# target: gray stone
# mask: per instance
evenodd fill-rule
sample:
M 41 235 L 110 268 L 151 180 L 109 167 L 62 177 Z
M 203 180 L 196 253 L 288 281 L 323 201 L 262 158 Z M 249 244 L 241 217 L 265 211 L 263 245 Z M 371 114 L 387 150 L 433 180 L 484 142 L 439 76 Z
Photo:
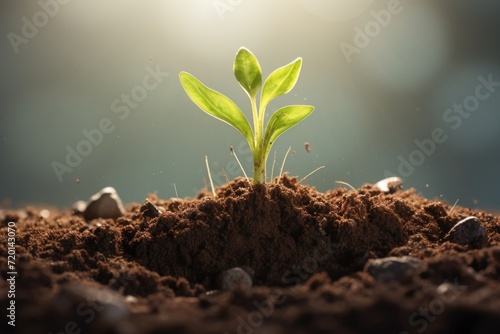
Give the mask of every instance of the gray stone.
M 458 222 L 448 233 L 445 237 L 445 241 L 446 240 L 456 244 L 465 245 L 469 246 L 473 248 L 480 248 L 486 245 L 488 241 L 488 237 L 486 231 L 479 220 L 475 216 L 470 216 Z
M 123 206 L 122 202 L 118 195 L 116 191 L 113 187 L 106 187 L 94 195 L 89 198 L 88 204 L 83 214 L 86 221 L 98 218 L 110 218 L 115 219 L 120 217 L 124 215 L 126 211 Z
M 252 287 L 252 279 L 246 271 L 239 267 L 235 267 L 224 271 L 219 274 L 216 281 L 218 289 L 225 291 L 233 289 L 238 287 L 243 288 L 248 288 Z
M 398 177 L 389 177 L 379 181 L 374 185 L 378 188 L 383 192 L 392 194 L 402 189 L 403 185 L 403 180 Z
M 374 277 L 377 281 L 386 283 L 393 281 L 402 282 L 419 272 L 422 267 L 422 261 L 417 258 L 409 256 L 404 256 L 400 257 L 389 257 L 369 260 L 367 264 L 365 265 L 364 270 Z

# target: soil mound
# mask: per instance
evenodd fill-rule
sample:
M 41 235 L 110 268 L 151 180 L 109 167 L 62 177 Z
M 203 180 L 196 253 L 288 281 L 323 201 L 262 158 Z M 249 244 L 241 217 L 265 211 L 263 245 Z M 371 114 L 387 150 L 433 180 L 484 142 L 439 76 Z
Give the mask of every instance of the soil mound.
M 94 219 L 88 222 L 81 215 L 68 211 L 51 210 L 49 215 L 36 208 L 0 211 L 0 263 L 3 269 L 8 267 L 8 227 L 16 224 L 16 327 L 20 333 L 74 332 L 111 333 L 196 332 L 283 333 L 348 331 L 359 332 L 375 328 L 385 333 L 414 332 L 425 327 L 433 328 L 432 332 L 451 333 L 459 319 L 471 319 L 487 329 L 500 323 L 500 218 L 493 215 L 449 205 L 421 197 L 413 189 L 384 191 L 368 183 L 356 191 L 341 188 L 322 193 L 285 175 L 274 183 L 254 185 L 241 177 L 217 189 L 215 198 L 211 193 L 201 192 L 197 198 L 162 200 L 151 194 L 142 204 L 129 205 L 125 216 L 115 219 Z M 233 267 L 241 267 L 251 277 L 254 287 L 220 292 L 220 273 Z M 0 306 L 8 307 L 9 274 L 2 272 Z M 443 307 L 427 317 L 419 311 L 423 306 L 442 301 Z M 260 321 L 247 319 L 252 312 L 260 314 Z M 13 330 L 4 321 L 1 325 L 4 333 Z M 447 304 L 440 295 L 452 296 L 457 296 Z M 462 222 L 469 216 L 477 217 L 474 221 Z

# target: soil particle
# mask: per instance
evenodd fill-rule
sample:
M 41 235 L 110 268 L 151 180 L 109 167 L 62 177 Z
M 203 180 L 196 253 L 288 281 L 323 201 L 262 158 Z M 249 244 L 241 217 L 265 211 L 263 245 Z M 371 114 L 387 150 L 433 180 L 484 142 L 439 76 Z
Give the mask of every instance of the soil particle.
M 500 322 L 500 217 L 456 206 L 452 211 L 448 204 L 420 197 L 413 189 L 386 192 L 368 183 L 356 191 L 339 188 L 323 193 L 299 183 L 296 178 L 284 176 L 269 184 L 254 185 L 241 177 L 217 189 L 215 196 L 204 190 L 195 198 L 162 200 L 151 194 L 144 203 L 128 205 L 124 215 L 117 218 L 95 218 L 89 221 L 70 210 L 49 209 L 50 215 L 42 215 L 42 209 L 28 207 L 22 210 L 0 210 L 0 266 L 7 268 L 7 225 L 16 224 L 16 332 L 21 333 L 77 332 L 86 333 L 348 333 L 494 333 Z M 220 273 L 234 267 L 249 268 L 253 286 L 222 291 L 216 280 Z M 9 276 L 4 270 L 0 284 L 0 307 L 8 307 Z M 377 261 L 391 264 L 380 272 L 374 269 Z M 1 333 L 10 333 L 13 329 L 3 321 L 0 325 Z

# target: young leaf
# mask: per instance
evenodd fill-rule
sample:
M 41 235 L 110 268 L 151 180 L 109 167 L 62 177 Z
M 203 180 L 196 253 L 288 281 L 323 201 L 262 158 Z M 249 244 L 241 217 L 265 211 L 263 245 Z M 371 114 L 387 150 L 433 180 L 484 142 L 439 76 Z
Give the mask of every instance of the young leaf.
M 302 63 L 302 58 L 299 57 L 295 60 L 287 65 L 277 69 L 269 75 L 264 84 L 261 97 L 261 110 L 264 110 L 269 102 L 276 97 L 287 93 L 293 88 L 299 76 Z
M 277 138 L 279 136 L 286 131 L 292 127 L 300 122 L 313 112 L 314 108 L 313 106 L 303 105 L 292 105 L 283 107 L 276 111 L 271 117 L 267 125 L 266 130 L 264 145 L 267 153 L 270 150 L 272 145 Z
M 220 93 L 207 87 L 191 74 L 186 72 L 181 72 L 179 75 L 180 81 L 187 94 L 194 103 L 202 110 L 210 115 L 231 125 L 243 134 L 243 135 L 247 140 L 252 150 L 254 146 L 253 135 L 252 130 L 245 116 L 238 106 L 232 101 L 232 100 Z
M 233 69 L 234 74 L 237 80 L 245 91 L 247 92 L 250 98 L 254 98 L 262 84 L 262 73 L 261 68 L 255 56 L 246 48 L 242 47 L 238 51 L 234 62 Z

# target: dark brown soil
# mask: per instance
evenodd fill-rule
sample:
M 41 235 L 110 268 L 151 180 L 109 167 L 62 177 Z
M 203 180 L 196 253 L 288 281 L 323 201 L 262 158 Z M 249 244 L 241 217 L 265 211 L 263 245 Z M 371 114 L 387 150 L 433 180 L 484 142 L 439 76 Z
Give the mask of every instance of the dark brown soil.
M 145 204 L 128 205 L 126 216 L 116 219 L 98 219 L 88 222 L 70 211 L 50 210 L 50 217 L 35 208 L 0 211 L 0 263 L 4 280 L 0 280 L 1 332 L 34 333 L 287 333 L 500 333 L 500 217 L 449 205 L 421 197 L 412 189 L 388 194 L 369 184 L 356 191 L 338 188 L 325 194 L 298 183 L 296 179 L 283 176 L 279 183 L 253 186 L 243 179 L 238 179 L 218 189 L 216 198 L 206 191 L 194 199 L 164 201 L 152 195 L 147 200 L 164 211 L 158 215 Z M 406 255 L 422 259 L 422 265 L 415 273 L 390 282 L 377 280 L 363 268 L 370 259 Z M 488 242 L 480 244 L 460 245 L 447 241 L 446 235 L 456 223 L 469 216 L 477 217 L 488 234 Z M 9 222 L 16 222 L 15 329 L 7 324 L 6 309 L 9 305 L 7 263 L 7 230 Z M 217 274 L 232 267 L 241 267 L 252 275 L 254 287 L 235 289 L 223 292 L 217 290 Z

